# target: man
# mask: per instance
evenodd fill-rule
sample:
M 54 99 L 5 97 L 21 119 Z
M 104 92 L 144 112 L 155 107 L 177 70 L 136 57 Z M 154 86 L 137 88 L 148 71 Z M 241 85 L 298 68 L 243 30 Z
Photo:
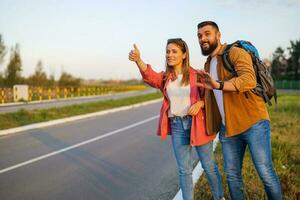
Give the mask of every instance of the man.
M 222 149 L 224 160 L 224 167 L 231 197 L 234 200 L 239 200 L 244 199 L 244 187 L 241 173 L 244 154 L 247 146 L 248 146 L 255 167 L 264 185 L 268 199 L 282 199 L 280 183 L 273 166 L 271 153 L 270 130 L 270 119 L 263 98 L 255 94 L 250 90 L 256 87 L 256 78 L 252 64 L 251 56 L 244 50 L 240 48 L 234 47 L 229 51 L 229 59 L 233 65 L 238 76 L 234 76 L 224 68 L 221 56 L 227 44 L 222 45 L 220 41 L 221 34 L 217 24 L 211 21 L 205 21 L 198 24 L 198 38 L 203 56 L 208 56 L 205 66 L 205 70 L 201 70 L 199 74 L 204 79 L 204 83 L 198 83 L 198 86 L 206 88 L 205 97 L 206 119 L 207 130 L 209 135 L 219 132 L 220 141 L 222 145 Z

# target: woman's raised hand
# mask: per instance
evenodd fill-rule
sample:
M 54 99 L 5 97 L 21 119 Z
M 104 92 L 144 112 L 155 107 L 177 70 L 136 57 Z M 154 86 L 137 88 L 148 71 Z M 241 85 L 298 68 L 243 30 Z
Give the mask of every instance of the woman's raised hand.
M 129 55 L 129 59 L 130 61 L 134 61 L 137 65 L 141 71 L 145 71 L 147 69 L 147 65 L 143 62 L 140 56 L 140 52 L 137 46 L 136 45 L 135 43 L 134 46 L 133 44 L 134 49 L 130 51 Z
M 135 43 L 134 46 L 133 44 L 134 49 L 130 51 L 129 56 L 129 60 L 132 61 L 137 62 L 141 59 L 140 56 L 140 52 L 137 46 L 136 45 Z

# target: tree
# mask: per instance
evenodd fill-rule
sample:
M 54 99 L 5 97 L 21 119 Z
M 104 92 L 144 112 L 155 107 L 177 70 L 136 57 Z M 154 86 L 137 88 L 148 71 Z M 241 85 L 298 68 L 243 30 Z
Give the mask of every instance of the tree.
M 285 50 L 280 47 L 278 47 L 273 54 L 273 59 L 271 65 L 271 70 L 272 74 L 275 79 L 275 80 L 279 80 L 283 78 L 287 73 L 287 60 L 284 54 L 285 52 L 283 51 Z
M 80 86 L 81 80 L 81 79 L 73 77 L 72 75 L 66 72 L 63 72 L 60 77 L 58 82 L 59 84 L 59 86 L 63 86 L 76 87 Z
M 0 87 L 4 87 L 5 85 L 5 81 L 4 83 L 5 80 L 3 75 L 0 71 Z
M 45 72 L 43 70 L 43 65 L 41 60 L 39 60 L 36 67 L 35 72 L 32 76 L 29 77 L 29 81 L 28 79 L 30 85 L 37 86 L 44 86 L 46 85 L 48 80 L 47 81 L 47 76 Z
M 0 65 L 3 61 L 3 59 L 6 53 L 6 48 L 4 44 L 4 42 L 2 38 L 2 36 L 0 33 Z
M 289 47 L 288 48 L 290 54 L 290 58 L 288 60 L 289 65 L 288 69 L 289 75 L 289 79 L 296 80 L 300 80 L 300 40 L 296 40 L 294 43 L 294 41 L 290 41 L 291 46 Z
M 0 33 L 0 64 L 2 64 L 4 56 L 5 56 L 6 52 L 6 48 L 4 44 L 4 42 L 2 38 L 2 36 Z M 4 87 L 4 77 L 2 73 L 0 71 L 0 87 Z
M 48 87 L 54 87 L 56 85 L 55 78 L 54 74 L 51 74 L 49 77 L 47 84 Z
M 11 87 L 16 84 L 21 83 L 23 79 L 22 80 L 21 73 L 22 69 L 21 68 L 22 64 L 21 59 L 19 46 L 17 43 L 14 49 L 13 47 L 11 50 L 10 61 L 5 72 L 5 81 L 7 86 Z

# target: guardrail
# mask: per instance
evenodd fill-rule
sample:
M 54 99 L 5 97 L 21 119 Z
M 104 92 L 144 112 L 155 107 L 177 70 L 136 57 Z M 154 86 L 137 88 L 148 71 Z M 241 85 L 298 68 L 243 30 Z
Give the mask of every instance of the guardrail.
M 147 87 L 144 85 L 101 85 L 103 86 L 87 87 L 55 87 L 51 88 L 39 87 L 28 87 L 28 102 L 33 101 L 37 101 L 57 99 L 64 99 L 77 97 L 90 96 L 94 96 L 103 95 L 111 93 L 117 93 L 129 91 L 134 91 L 143 90 Z M 13 88 L 0 88 L 0 104 L 9 103 L 14 102 L 14 93 Z

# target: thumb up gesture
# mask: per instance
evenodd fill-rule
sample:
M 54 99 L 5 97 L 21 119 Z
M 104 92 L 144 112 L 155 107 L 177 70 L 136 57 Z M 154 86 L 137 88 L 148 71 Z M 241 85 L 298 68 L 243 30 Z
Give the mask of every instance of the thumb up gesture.
M 140 52 L 137 46 L 136 45 L 135 43 L 134 46 L 133 44 L 134 49 L 130 51 L 129 56 L 129 60 L 132 61 L 137 62 L 141 59 L 140 56 Z

